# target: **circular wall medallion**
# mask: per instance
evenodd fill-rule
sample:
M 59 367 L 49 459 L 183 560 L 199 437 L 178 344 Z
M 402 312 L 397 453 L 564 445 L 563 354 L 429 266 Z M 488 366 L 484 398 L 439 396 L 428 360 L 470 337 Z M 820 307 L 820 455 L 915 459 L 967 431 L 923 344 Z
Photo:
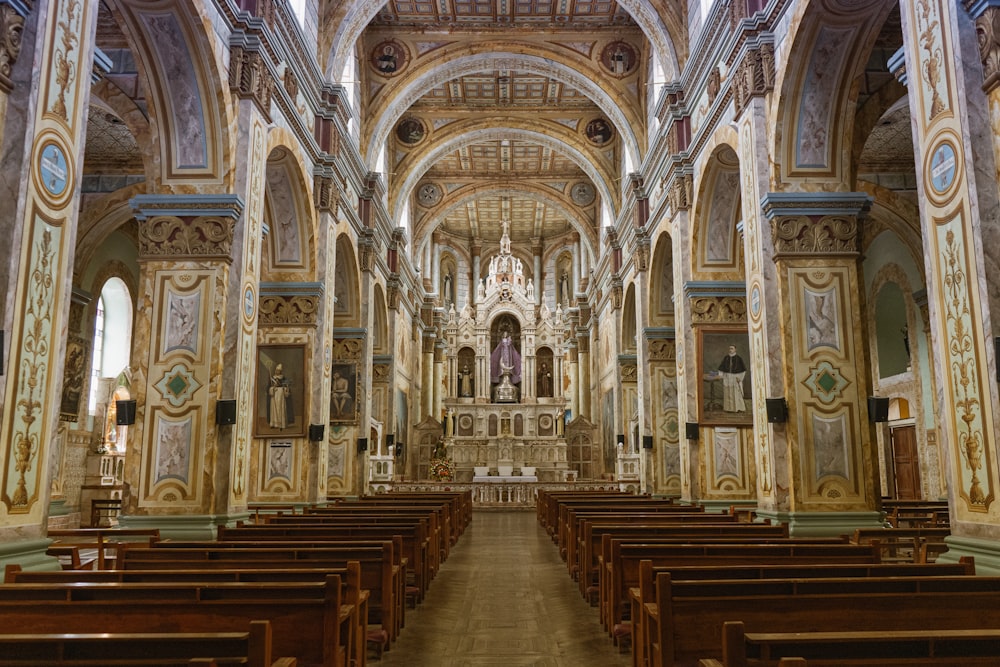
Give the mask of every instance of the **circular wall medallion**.
M 385 77 L 393 77 L 405 69 L 409 60 L 409 54 L 407 48 L 400 42 L 396 40 L 386 40 L 375 46 L 371 54 L 370 63 L 374 70 Z
M 762 303 L 762 297 L 759 283 L 755 283 L 751 286 L 750 295 L 750 313 L 754 321 L 758 320 L 761 311 Z
M 930 173 L 930 182 L 933 189 L 939 194 L 945 193 L 951 186 L 955 178 L 957 163 L 954 147 L 948 142 L 942 142 L 932 154 Z
M 471 415 L 467 414 L 463 414 L 458 418 L 459 426 L 463 431 L 472 429 L 473 424 L 473 419 Z
M 417 194 L 418 201 L 422 206 L 429 207 L 433 206 L 440 202 L 442 198 L 442 192 L 440 187 L 433 183 L 425 183 L 419 187 Z
M 69 176 L 67 160 L 62 148 L 55 143 L 51 142 L 44 145 L 40 153 L 38 166 L 43 186 L 53 197 L 58 197 L 66 192 Z
M 627 76 L 636 70 L 638 61 L 635 48 L 626 42 L 622 41 L 614 41 L 605 46 L 601 53 L 600 60 L 603 67 L 614 76 L 621 78 Z
M 244 291 L 243 314 L 247 321 L 252 321 L 255 312 L 256 302 L 254 288 L 250 285 L 246 285 Z
M 412 146 L 421 142 L 426 137 L 426 128 L 421 120 L 413 117 L 409 117 L 400 121 L 396 128 L 396 135 L 398 140 L 405 145 Z
M 589 141 L 597 146 L 602 146 L 608 144 L 612 139 L 614 135 L 614 131 L 609 121 L 602 117 L 598 117 L 590 121 L 585 128 L 585 133 Z
M 595 198 L 595 192 L 594 188 L 591 184 L 584 182 L 578 182 L 572 188 L 570 194 L 574 203 L 580 206 L 586 206 L 592 203 Z

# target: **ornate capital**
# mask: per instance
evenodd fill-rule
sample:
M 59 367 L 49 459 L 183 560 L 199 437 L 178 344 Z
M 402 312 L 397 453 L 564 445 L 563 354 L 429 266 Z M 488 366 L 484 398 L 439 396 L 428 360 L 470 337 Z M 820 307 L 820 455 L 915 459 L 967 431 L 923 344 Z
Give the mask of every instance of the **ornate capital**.
M 358 240 L 358 246 L 360 257 L 360 267 L 362 271 L 370 272 L 374 270 L 377 243 L 375 237 L 374 231 L 370 229 L 364 229 L 362 235 Z
M 274 82 L 260 51 L 251 49 L 244 45 L 231 45 L 230 50 L 229 81 L 230 89 L 237 93 L 241 98 L 248 98 L 252 99 L 264 117 L 270 122 L 270 109 L 274 86 Z
M 394 274 L 388 279 L 386 284 L 387 304 L 388 308 L 395 311 L 399 305 L 401 283 L 398 277 L 398 274 Z
M 312 295 L 289 295 L 267 294 L 260 297 L 259 322 L 261 326 L 316 326 L 319 304 L 319 298 Z
M 151 217 L 139 224 L 139 250 L 141 259 L 198 259 L 211 258 L 231 260 L 234 225 L 234 220 L 217 217 L 205 217 L 164 215 Z
M 740 115 L 745 107 L 753 97 L 761 96 L 773 90 L 775 78 L 774 46 L 768 42 L 762 42 L 755 48 L 749 48 L 744 54 L 743 58 L 735 67 L 736 73 L 733 82 L 735 112 L 736 116 Z
M 689 210 L 692 202 L 693 180 L 692 175 L 683 173 L 675 175 L 674 179 L 670 182 L 667 194 L 668 202 L 671 209 L 674 213 L 684 210 Z
M 617 277 L 612 278 L 612 284 L 610 292 L 610 299 L 612 308 L 617 310 L 621 308 L 623 303 L 623 287 L 622 278 L 615 276 Z
M 12 90 L 13 84 L 10 78 L 11 71 L 20 53 L 22 44 L 22 36 L 25 19 L 14 7 L 8 4 L 0 4 L 0 91 L 8 94 Z
M 996 89 L 1000 84 L 1000 7 L 994 6 L 988 6 L 976 20 L 976 30 L 984 79 L 983 90 L 989 93 Z
M 637 271 L 643 272 L 648 270 L 651 244 L 650 238 L 644 233 L 637 233 L 635 243 L 635 264 Z
M 860 227 L 857 217 L 847 216 L 832 215 L 821 217 L 797 216 L 771 219 L 772 235 L 776 258 L 783 255 L 857 255 L 859 251 Z
M 374 363 L 372 367 L 373 374 L 372 379 L 373 384 L 386 384 L 389 382 L 392 375 L 390 365 L 385 363 Z
M 333 178 L 322 176 L 314 176 L 314 204 L 317 210 L 336 216 L 339 203 L 339 195 Z
M 690 307 L 693 324 L 743 324 L 747 323 L 746 301 L 745 297 L 731 296 L 699 296 L 690 298 Z
M 650 361 L 676 361 L 676 343 L 675 339 L 660 338 L 658 339 L 652 339 L 648 341 L 649 357 Z

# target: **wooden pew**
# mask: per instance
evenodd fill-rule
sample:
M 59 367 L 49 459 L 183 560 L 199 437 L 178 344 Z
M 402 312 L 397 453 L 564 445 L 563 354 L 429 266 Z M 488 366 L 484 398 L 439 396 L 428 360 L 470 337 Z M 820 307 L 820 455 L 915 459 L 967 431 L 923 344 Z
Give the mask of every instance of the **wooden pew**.
M 98 569 L 112 568 L 122 551 L 133 546 L 148 546 L 160 540 L 159 529 L 82 528 L 80 529 L 54 529 L 48 531 L 48 537 L 54 540 L 48 551 L 50 554 L 59 556 L 68 555 L 74 565 L 73 569 L 91 569 L 95 564 Z M 79 560 L 78 566 L 75 559 Z
M 745 623 L 734 621 L 723 624 L 722 660 L 700 660 L 701 667 L 769 667 L 785 657 L 796 656 L 812 667 L 873 667 L 893 665 L 955 667 L 983 667 L 1000 664 L 1000 629 L 951 629 L 801 632 L 745 632 Z
M 560 502 L 566 502 L 573 500 L 615 498 L 630 496 L 634 497 L 634 494 L 621 491 L 547 491 L 541 488 L 537 490 L 536 507 L 536 518 L 555 542 L 557 538 L 558 510 Z
M 45 634 L 0 634 L 0 667 L 36 667 L 113 665 L 117 667 L 164 667 L 191 665 L 197 659 L 210 659 L 217 665 L 244 665 L 248 667 L 296 667 L 296 658 L 272 658 L 272 634 L 270 621 L 250 621 L 249 632 L 148 633 L 96 633 L 74 634 L 59 633 Z
M 914 577 L 695 581 L 673 581 L 670 573 L 659 573 L 656 582 L 656 614 L 649 614 L 650 662 L 651 667 L 696 665 L 701 658 L 722 659 L 722 627 L 726 621 L 741 620 L 749 632 L 897 631 L 936 628 L 943 630 L 972 629 L 996 629 L 996 614 L 983 612 L 1000 608 L 1000 577 Z
M 650 649 L 647 613 L 656 611 L 655 598 L 655 579 L 659 573 L 669 573 L 672 581 L 776 579 L 885 577 L 948 576 L 975 576 L 975 565 L 972 557 L 963 557 L 959 563 L 923 565 L 917 564 L 844 564 L 838 563 L 758 565 L 690 566 L 673 567 L 669 566 L 653 567 L 652 561 L 640 561 L 640 585 L 629 589 L 631 607 L 633 665 L 646 665 Z
M 442 505 L 428 508 L 401 508 L 391 507 L 389 511 L 379 507 L 351 507 L 340 505 L 334 508 L 309 508 L 304 515 L 295 517 L 276 517 L 268 523 L 280 525 L 297 525 L 323 523 L 328 524 L 355 525 L 366 527 L 370 524 L 397 524 L 402 522 L 427 521 L 426 533 L 428 542 L 426 559 L 432 578 L 450 552 L 449 542 L 450 520 Z
M 734 537 L 777 537 L 788 538 L 787 524 L 774 525 L 766 524 L 744 524 L 729 520 L 714 522 L 710 517 L 730 515 L 701 515 L 706 521 L 687 521 L 688 515 L 674 516 L 667 515 L 660 517 L 651 517 L 638 522 L 618 522 L 616 517 L 610 518 L 582 519 L 579 543 L 576 550 L 579 554 L 578 565 L 581 592 L 586 596 L 587 586 L 599 585 L 600 575 L 599 567 L 604 538 L 624 540 L 631 538 L 636 543 L 656 538 L 707 537 L 715 535 L 726 535 Z
M 660 512 L 687 514 L 704 514 L 703 508 L 679 506 L 670 500 L 652 499 L 645 497 L 627 497 L 619 499 L 560 503 L 557 524 L 558 544 L 561 556 L 568 560 L 568 549 L 574 539 L 573 530 L 578 515 L 589 514 L 630 514 Z
M 322 665 L 326 667 L 347 667 L 358 634 L 351 621 L 358 618 L 357 610 L 341 600 L 342 585 L 339 575 L 328 575 L 325 582 L 261 583 L 179 583 L 107 584 L 103 583 L 43 584 L 6 584 L 0 587 L 0 627 L 29 630 L 33 633 L 104 633 L 112 623 L 118 633 L 202 633 L 207 627 L 217 632 L 240 632 L 253 620 L 271 621 L 274 653 L 294 657 L 305 665 Z
M 946 537 L 950 536 L 950 528 L 937 526 L 918 526 L 898 528 L 857 528 L 851 538 L 852 542 L 858 544 L 878 543 L 882 551 L 882 558 L 884 562 L 895 560 L 913 562 L 918 562 L 921 546 L 929 542 L 936 542 L 943 543 Z
M 223 568 L 242 569 L 253 568 L 258 561 L 282 564 L 284 569 L 299 567 L 318 567 L 317 560 L 343 568 L 348 562 L 359 562 L 361 569 L 360 589 L 369 590 L 368 623 L 379 623 L 387 633 L 390 643 L 397 638 L 401 625 L 397 620 L 397 612 L 402 606 L 402 601 L 396 599 L 403 573 L 398 570 L 394 562 L 394 548 L 391 541 L 373 542 L 323 542 L 311 547 L 301 543 L 269 543 L 265 546 L 256 546 L 251 543 L 185 542 L 164 541 L 147 548 L 128 549 L 125 553 L 123 569 L 163 569 L 167 568 L 203 569 L 207 563 L 216 562 Z
M 617 626 L 622 624 L 630 590 L 640 584 L 640 561 L 649 560 L 653 566 L 712 565 L 852 563 L 872 564 L 879 562 L 878 548 L 874 546 L 830 543 L 829 538 L 775 540 L 734 538 L 727 540 L 723 537 L 717 541 L 706 543 L 681 542 L 665 540 L 645 543 L 634 543 L 611 540 L 609 547 L 610 558 L 602 564 L 601 598 L 604 626 L 609 633 L 614 633 Z

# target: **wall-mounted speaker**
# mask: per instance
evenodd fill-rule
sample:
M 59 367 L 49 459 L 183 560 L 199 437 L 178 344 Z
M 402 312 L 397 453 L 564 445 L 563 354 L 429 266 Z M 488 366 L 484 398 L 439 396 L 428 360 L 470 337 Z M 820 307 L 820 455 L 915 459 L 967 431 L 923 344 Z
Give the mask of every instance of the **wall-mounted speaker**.
M 642 437 L 642 446 L 644 449 L 651 450 L 653 449 L 653 436 L 647 435 Z
M 699 440 L 699 424 L 694 422 L 687 422 L 685 425 L 685 436 L 687 440 L 692 440 L 696 441 Z
M 385 436 L 386 451 L 390 452 L 393 450 L 394 440 L 394 434 L 389 434 Z
M 357 441 L 358 452 L 362 452 L 367 451 L 368 447 L 368 440 L 365 438 L 359 438 Z
M 786 423 L 788 415 L 787 401 L 783 398 L 767 398 L 765 402 L 767 422 L 772 423 Z
M 325 426 L 322 424 L 309 424 L 308 434 L 309 440 L 313 442 L 319 442 L 323 441 L 325 434 Z
M 878 397 L 870 396 L 868 399 L 868 405 L 869 419 L 872 423 L 887 422 L 889 410 L 889 399 L 886 397 Z
M 236 420 L 237 403 L 235 399 L 227 399 L 216 401 L 216 425 L 230 425 L 235 424 Z
M 116 425 L 131 425 L 135 423 L 136 411 L 136 400 L 118 400 L 116 403 Z
M 616 437 L 616 442 L 620 445 L 624 446 L 625 444 L 625 435 L 619 433 Z
M 404 443 L 400 442 L 395 444 L 395 456 L 397 457 L 401 457 L 403 453 L 404 449 Z

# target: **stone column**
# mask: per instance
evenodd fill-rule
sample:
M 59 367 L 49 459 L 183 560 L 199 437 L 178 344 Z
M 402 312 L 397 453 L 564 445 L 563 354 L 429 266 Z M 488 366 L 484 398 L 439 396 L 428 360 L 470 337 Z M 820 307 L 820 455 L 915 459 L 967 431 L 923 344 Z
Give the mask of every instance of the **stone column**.
M 578 386 L 579 396 L 578 403 L 579 415 L 589 420 L 591 419 L 591 397 L 590 374 L 590 329 L 588 328 L 578 329 L 577 341 L 578 361 Z
M 975 554 L 978 573 L 1000 574 L 1000 507 L 996 501 L 999 469 L 997 446 L 1000 413 L 993 338 L 1000 332 L 996 311 L 1000 305 L 1000 265 L 997 188 L 998 166 L 998 93 L 996 89 L 997 2 L 966 2 L 969 14 L 953 2 L 933 0 L 919 3 L 901 3 L 906 72 L 917 169 L 917 189 L 928 278 L 927 289 L 936 376 L 938 380 L 937 412 L 941 445 L 947 456 L 953 530 L 945 560 Z M 991 136 L 995 151 L 980 151 L 985 136 Z M 981 75 L 973 65 L 981 60 L 987 64 Z
M 422 339 L 421 383 L 422 399 L 421 403 L 422 413 L 422 417 L 431 418 L 436 420 L 440 417 L 434 413 L 434 337 L 425 334 Z
M 472 304 L 478 304 L 478 290 L 481 280 L 481 253 L 482 247 L 480 239 L 474 239 L 471 245 L 472 261 L 472 274 L 470 284 L 470 299 Z
M 130 429 L 125 478 L 133 483 L 127 507 L 122 508 L 129 527 L 158 527 L 173 536 L 210 538 L 217 524 L 227 522 L 230 503 L 246 505 L 247 456 L 234 456 L 236 469 L 230 479 L 230 444 L 252 434 L 254 407 L 251 377 L 245 394 L 236 389 L 238 424 L 230 428 L 215 425 L 216 401 L 233 396 L 225 386 L 227 317 L 220 317 L 236 299 L 241 312 L 249 311 L 251 323 L 256 317 L 255 284 L 246 295 L 240 295 L 239 273 L 231 280 L 234 230 L 243 210 L 243 201 L 235 195 L 149 195 L 132 200 L 139 222 L 140 297 L 134 325 L 131 396 L 137 402 L 136 422 Z M 249 353 L 227 361 L 248 366 L 229 373 L 238 385 L 253 372 L 253 338 L 248 339 Z M 221 434 L 222 430 L 236 429 L 235 439 Z
M 534 298 L 534 305 L 538 307 L 541 303 L 543 290 L 542 277 L 542 256 L 543 246 L 540 238 L 534 238 L 532 241 L 533 268 Z
M 433 244 L 431 248 L 431 259 L 432 263 L 431 282 L 432 280 L 431 294 L 439 295 L 440 283 L 440 268 L 441 252 L 440 245 L 436 236 L 432 234 L 429 243 Z
M 858 270 L 862 216 L 870 201 L 865 193 L 770 193 L 761 200 L 772 241 L 782 338 L 780 361 L 786 378 L 787 423 L 774 425 L 785 430 L 788 443 L 796 443 L 784 452 L 789 480 L 787 505 L 778 509 L 778 517 L 789 522 L 795 534 L 834 532 L 839 535 L 852 526 L 880 524 L 877 506 L 881 495 L 877 472 L 877 455 L 874 430 L 868 418 L 866 401 L 871 385 L 864 332 L 863 283 Z M 750 311 L 755 309 L 752 287 Z
M 638 416 L 639 440 L 637 445 L 640 449 L 640 487 L 643 492 L 651 490 L 652 480 L 651 474 L 653 455 L 653 450 L 643 448 L 643 440 L 646 436 L 653 437 L 653 421 L 651 412 L 652 386 L 652 377 L 647 371 L 651 367 L 648 344 L 645 333 L 649 323 L 649 312 L 648 305 L 650 276 L 648 270 L 650 246 L 648 237 L 643 234 L 636 236 L 635 260 L 636 272 L 634 280 L 635 292 L 634 297 L 636 323 L 635 330 L 639 332 L 636 343 L 637 365 L 641 371 L 637 373 L 636 383 Z
M 58 569 L 58 563 L 45 555 L 52 452 L 58 446 L 57 433 L 74 258 L 92 62 L 97 3 L 62 4 L 38 3 L 32 15 L 27 2 L 0 2 L 0 110 L 5 143 L 3 184 L 9 197 L 0 213 L 0 256 L 5 258 L 0 274 L 0 329 L 7 331 L 4 371 L 0 385 L 0 404 L 4 405 L 0 427 L 0 465 L 2 469 L 0 520 L 0 563 L 17 562 L 28 569 Z M 7 106 L 20 112 L 17 116 L 6 115 Z
M 579 373 L 579 361 L 578 346 L 575 340 L 571 340 L 568 344 L 568 349 L 569 367 L 568 372 L 570 379 L 569 398 L 569 403 L 568 408 L 571 414 L 571 418 L 574 419 L 580 414 L 579 409 L 579 399 L 580 393 L 578 389 L 580 384 Z
M 580 290 L 581 280 L 581 256 L 583 252 L 583 242 L 579 235 L 575 231 L 573 240 L 576 245 L 575 252 L 573 253 L 572 274 L 569 287 L 571 296 L 570 303 L 575 303 L 576 295 Z

